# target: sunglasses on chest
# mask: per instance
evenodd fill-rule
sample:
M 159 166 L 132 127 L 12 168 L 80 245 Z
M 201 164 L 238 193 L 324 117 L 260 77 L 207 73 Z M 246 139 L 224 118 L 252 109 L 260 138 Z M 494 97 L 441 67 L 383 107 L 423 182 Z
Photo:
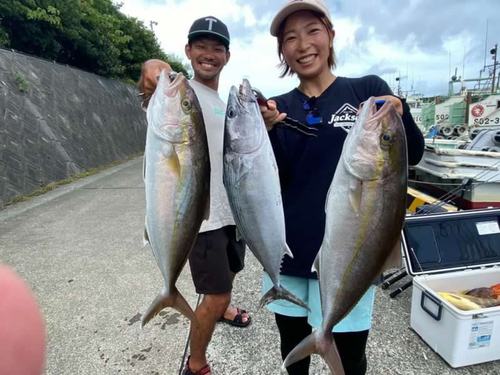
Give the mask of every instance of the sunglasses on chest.
M 314 137 L 318 137 L 318 129 L 314 127 L 307 126 L 298 121 L 294 119 L 289 117 L 286 117 L 276 125 L 282 126 L 288 129 L 297 131 L 303 134 Z M 321 123 L 321 118 L 317 109 L 314 105 L 314 110 L 310 110 L 311 107 L 308 103 L 308 108 L 305 107 L 306 103 L 304 103 L 303 108 L 309 112 L 306 118 L 306 122 L 310 125 L 315 125 Z M 253 92 L 259 105 L 268 108 L 267 99 L 257 88 L 253 88 Z

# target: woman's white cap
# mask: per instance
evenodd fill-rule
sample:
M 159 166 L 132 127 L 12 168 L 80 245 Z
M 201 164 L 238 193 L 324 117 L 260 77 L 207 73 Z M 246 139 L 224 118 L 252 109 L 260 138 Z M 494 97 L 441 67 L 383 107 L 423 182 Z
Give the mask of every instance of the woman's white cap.
M 333 30 L 333 25 L 331 21 L 330 13 L 326 5 L 323 0 L 289 0 L 276 15 L 272 21 L 270 29 L 271 35 L 277 37 L 281 25 L 286 18 L 293 13 L 302 10 L 309 10 L 317 12 L 327 17 Z

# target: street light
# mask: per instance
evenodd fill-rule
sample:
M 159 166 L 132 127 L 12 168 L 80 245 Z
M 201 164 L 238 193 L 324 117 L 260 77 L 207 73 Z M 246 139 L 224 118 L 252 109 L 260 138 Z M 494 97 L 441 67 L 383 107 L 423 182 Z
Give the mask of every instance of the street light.
M 154 24 L 155 26 L 158 25 L 158 22 L 154 21 L 150 21 L 150 27 L 152 32 L 154 32 L 153 27 Z

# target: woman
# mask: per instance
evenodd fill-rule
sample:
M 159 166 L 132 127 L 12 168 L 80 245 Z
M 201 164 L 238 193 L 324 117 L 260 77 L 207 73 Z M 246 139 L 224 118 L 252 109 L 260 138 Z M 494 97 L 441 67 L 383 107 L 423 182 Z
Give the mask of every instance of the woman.
M 283 358 L 316 327 L 322 324 L 319 287 L 316 275 L 309 271 L 323 240 L 325 221 L 325 201 L 342 149 L 347 134 L 345 130 L 354 124 L 358 107 L 371 96 L 392 102 L 402 117 L 408 140 L 408 160 L 411 165 L 417 164 L 422 156 L 424 144 L 422 135 L 413 120 L 409 108 L 404 101 L 394 96 L 386 83 L 377 76 L 354 78 L 337 77 L 332 73 L 335 63 L 333 44 L 335 34 L 328 9 L 322 0 L 289 1 L 276 15 L 271 26 L 271 33 L 278 40 L 278 52 L 283 70 L 282 76 L 297 74 L 301 84 L 293 90 L 268 101 L 269 108 L 261 108 L 279 167 L 287 231 L 287 242 L 294 255 L 293 259 L 285 257 L 282 268 L 282 285 L 310 305 L 311 312 L 284 301 L 277 301 L 267 306 L 275 315 L 281 338 L 281 350 Z M 375 288 L 372 286 L 351 313 L 334 328 L 334 336 L 346 375 L 365 374 L 367 365 L 365 351 L 371 320 Z M 318 128 L 318 137 L 309 137 L 273 126 L 287 116 Z M 309 357 L 287 368 L 289 375 L 308 375 Z M 272 284 L 268 276 L 264 274 L 263 293 L 270 289 Z

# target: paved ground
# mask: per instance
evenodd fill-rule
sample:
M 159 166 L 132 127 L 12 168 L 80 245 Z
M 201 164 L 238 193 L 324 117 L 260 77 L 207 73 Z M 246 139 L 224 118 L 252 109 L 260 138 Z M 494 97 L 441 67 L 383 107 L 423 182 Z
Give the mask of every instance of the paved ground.
M 142 330 L 138 327 L 140 317 L 161 288 L 161 277 L 150 249 L 141 246 L 145 207 L 140 158 L 109 170 L 66 186 L 45 195 L 0 211 L 0 260 L 14 269 L 27 281 L 38 298 L 46 320 L 48 335 L 47 375 L 104 375 L 108 374 L 175 375 L 178 371 L 189 328 L 187 319 L 172 310 L 164 311 Z M 411 288 L 395 299 L 388 298 L 388 292 L 380 289 L 377 294 L 373 325 L 368 347 L 369 375 L 418 374 L 476 374 L 487 375 L 500 374 L 500 361 L 457 369 L 453 369 L 429 348 L 410 328 Z M 241 329 L 218 325 L 208 353 L 215 374 L 279 374 L 280 361 L 278 336 L 272 315 L 265 310 L 257 310 L 260 289 L 261 267 L 249 252 L 247 267 L 237 279 L 234 292 L 234 304 L 250 311 L 254 322 L 249 328 Z M 197 299 L 187 267 L 178 283 L 179 288 L 191 304 L 195 305 Z M 315 355 L 311 374 L 329 374 L 322 362 Z

